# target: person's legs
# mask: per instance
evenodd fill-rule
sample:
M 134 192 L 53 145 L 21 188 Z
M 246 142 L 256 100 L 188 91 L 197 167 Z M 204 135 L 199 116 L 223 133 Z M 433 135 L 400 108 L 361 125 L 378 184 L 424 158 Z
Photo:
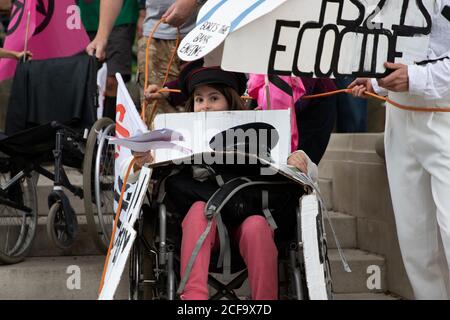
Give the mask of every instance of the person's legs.
M 180 296 L 182 300 L 207 300 L 209 296 L 207 284 L 211 252 L 216 240 L 216 224 L 213 222 L 211 229 L 197 256 L 190 273 L 189 278 L 183 291 Z M 182 231 L 181 258 L 181 279 L 185 275 L 186 268 L 197 242 L 207 226 L 208 222 L 204 214 L 205 202 L 195 202 L 182 222 Z
M 340 94 L 337 98 L 337 118 L 336 129 L 337 133 L 362 133 L 367 132 L 367 99 L 356 98 L 347 94 Z M 335 82 L 338 89 L 346 89 L 354 79 L 350 77 L 345 77 L 336 79 Z
M 148 84 L 156 84 L 160 86 L 164 85 L 164 80 L 169 64 L 170 59 L 174 49 L 176 46 L 176 40 L 171 40 L 153 39 L 149 48 L 148 65 Z M 142 102 L 144 96 L 143 94 L 145 82 L 146 50 L 147 49 L 148 37 L 142 37 L 138 43 L 139 47 L 138 52 L 139 82 L 141 89 Z M 177 79 L 180 71 L 180 64 L 181 62 L 177 55 L 176 55 L 172 64 L 169 70 L 168 82 L 173 81 Z M 171 113 L 178 111 L 165 100 L 158 101 L 158 108 L 157 113 Z M 146 112 L 146 117 L 150 116 L 150 108 L 148 105 Z M 147 118 L 145 122 L 149 125 L 151 119 Z
M 248 268 L 249 282 L 251 289 L 253 300 L 278 300 L 278 252 L 273 239 L 274 235 L 269 225 L 264 217 L 255 215 L 248 218 L 240 225 L 236 232 L 236 236 L 239 244 L 240 252 Z
M 336 116 L 336 108 L 332 107 L 337 104 L 337 97 L 335 96 L 319 99 L 309 102 L 308 108 L 301 108 L 300 105 L 297 109 L 297 123 L 299 135 L 299 143 L 298 150 L 303 150 L 315 164 L 319 164 L 327 148 L 335 124 Z
M 418 150 L 414 148 L 417 144 L 417 138 L 424 134 L 415 124 L 412 120 L 412 113 L 398 109 L 388 105 L 385 138 L 386 162 L 399 243 L 405 267 L 412 286 L 417 299 L 448 299 L 444 278 L 446 278 L 442 267 L 439 249 L 438 232 L 436 214 L 436 207 L 433 200 L 432 189 L 432 179 L 429 173 L 422 165 L 420 156 L 424 150 Z
M 106 58 L 108 73 L 105 95 L 103 117 L 108 117 L 115 120 L 116 99 L 118 83 L 115 76 L 117 72 L 122 75 L 124 82 L 128 82 L 131 78 L 132 47 L 133 45 L 136 26 L 137 25 L 131 24 L 114 27 L 111 33 L 110 39 L 109 39 L 106 51 Z
M 449 264 L 450 260 L 450 169 L 449 165 L 450 161 L 450 115 L 445 113 L 437 113 L 430 115 L 422 115 L 420 114 L 414 115 L 414 120 L 419 121 L 421 124 L 414 124 L 417 126 L 422 125 L 420 137 L 416 138 L 417 144 L 416 149 L 420 156 L 424 166 L 431 176 L 431 190 L 436 211 L 436 215 L 443 247 L 442 260 L 441 258 L 444 271 L 444 276 L 442 280 L 447 286 L 448 298 L 450 298 L 450 282 L 448 277 L 450 272 Z

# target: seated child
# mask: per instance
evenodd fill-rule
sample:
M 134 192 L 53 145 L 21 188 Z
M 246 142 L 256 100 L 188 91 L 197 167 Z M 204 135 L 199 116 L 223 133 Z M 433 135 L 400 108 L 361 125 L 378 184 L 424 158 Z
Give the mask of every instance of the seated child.
M 247 267 L 252 299 L 257 300 L 276 300 L 278 296 L 278 252 L 274 240 L 274 232 L 264 217 L 256 214 L 248 217 L 239 225 L 235 226 L 229 231 L 231 240 L 235 242 Z M 187 112 L 205 112 L 235 110 L 246 110 L 240 96 L 245 92 L 247 79 L 244 74 L 223 71 L 218 67 L 204 67 L 198 62 L 193 62 L 186 66 L 180 73 L 179 82 L 182 92 L 188 99 L 186 106 Z M 216 233 L 216 225 L 213 221 L 213 226 L 197 256 L 183 291 L 180 296 L 182 300 L 197 300 L 208 299 L 208 287 L 207 283 L 211 252 L 217 244 Z M 199 238 L 207 227 L 208 221 L 204 215 L 205 201 L 200 199 L 197 201 L 193 201 L 182 223 L 181 264 L 181 278 L 185 273 L 188 262 Z M 317 167 L 303 151 L 296 151 L 288 157 L 288 164 L 313 177 L 317 177 Z M 136 161 L 133 172 L 139 170 L 144 164 L 152 161 L 150 152 L 134 153 Z M 157 86 L 151 84 L 146 92 L 146 97 L 151 100 L 163 98 Z M 166 191 L 171 196 L 170 184 L 166 183 Z M 198 183 L 205 181 L 199 179 Z

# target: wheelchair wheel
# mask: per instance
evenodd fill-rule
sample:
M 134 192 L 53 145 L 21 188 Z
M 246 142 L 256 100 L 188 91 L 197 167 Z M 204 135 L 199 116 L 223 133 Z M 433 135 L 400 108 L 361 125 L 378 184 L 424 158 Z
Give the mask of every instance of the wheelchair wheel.
M 141 217 L 136 223 L 138 235 L 133 245 L 129 260 L 129 290 L 130 288 L 129 295 L 130 300 L 152 300 L 158 298 L 160 280 L 158 281 L 159 272 L 155 272 L 158 267 L 158 255 L 155 248 L 154 237 L 155 237 L 156 217 L 151 211 L 150 207 L 148 205 L 144 204 L 142 208 Z
M 47 223 L 47 234 L 50 240 L 59 248 L 65 250 L 70 248 L 73 244 L 76 238 L 68 232 L 67 218 L 61 202 L 57 200 L 51 207 L 49 211 Z
M 88 229 L 95 243 L 100 251 L 106 253 L 108 249 L 114 221 L 114 160 L 115 146 L 109 144 L 106 137 L 115 134 L 115 124 L 110 118 L 101 118 L 93 126 L 89 134 L 86 146 L 86 150 L 83 167 L 83 178 L 84 200 Z
M 30 249 L 34 239 L 36 231 L 38 218 L 37 207 L 37 196 L 36 187 L 37 175 L 34 175 L 30 178 L 24 178 L 10 187 L 0 195 L 0 263 L 7 264 L 17 263 L 23 260 L 27 255 Z M 0 183 L 2 186 L 9 181 L 9 174 L 5 173 L 0 173 Z

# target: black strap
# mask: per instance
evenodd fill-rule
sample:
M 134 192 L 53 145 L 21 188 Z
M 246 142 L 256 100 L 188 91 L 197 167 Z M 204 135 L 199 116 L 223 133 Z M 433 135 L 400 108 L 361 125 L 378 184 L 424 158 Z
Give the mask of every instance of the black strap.
M 434 63 L 448 59 L 450 58 L 448 57 L 443 57 L 438 59 L 424 60 L 426 61 L 417 62 L 416 65 L 422 66 L 430 63 Z
M 231 180 L 221 186 L 213 196 L 209 200 L 205 209 L 205 214 L 208 219 L 215 215 L 217 210 L 223 203 L 233 190 L 237 189 L 238 187 L 244 184 L 249 182 L 249 179 L 237 178 L 232 180 Z
M 278 88 L 287 94 L 291 96 L 293 96 L 293 90 L 291 86 L 280 77 L 277 75 L 269 75 L 268 77 L 270 82 L 276 86 Z
M 446 5 L 442 11 L 442 15 L 449 21 L 450 21 L 450 6 L 448 5 Z

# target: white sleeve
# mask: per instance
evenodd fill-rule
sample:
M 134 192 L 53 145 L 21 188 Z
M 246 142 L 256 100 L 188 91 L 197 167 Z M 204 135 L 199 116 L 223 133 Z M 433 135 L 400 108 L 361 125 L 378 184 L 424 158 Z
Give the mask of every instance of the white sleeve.
M 302 153 L 306 156 L 307 160 L 307 173 L 310 178 L 316 183 L 318 182 L 318 168 L 317 166 L 309 157 L 303 150 L 298 150 L 294 152 L 290 155 L 301 152 Z
M 119 173 L 120 171 L 120 176 L 122 179 L 123 180 L 124 179 L 129 166 L 133 158 L 133 156 L 130 156 L 130 157 L 121 162 Z M 139 175 L 140 170 L 136 172 L 134 172 L 134 166 L 133 166 L 128 177 L 127 183 L 134 183 L 138 181 Z
M 371 79 L 372 86 L 376 94 L 382 96 L 387 96 L 388 94 L 388 90 L 379 86 L 377 80 L 375 79 Z
M 436 100 L 445 98 L 450 95 L 450 51 L 447 57 L 443 60 L 421 66 L 417 65 L 412 65 L 408 66 L 409 86 L 409 94 L 418 95 L 428 99 Z

